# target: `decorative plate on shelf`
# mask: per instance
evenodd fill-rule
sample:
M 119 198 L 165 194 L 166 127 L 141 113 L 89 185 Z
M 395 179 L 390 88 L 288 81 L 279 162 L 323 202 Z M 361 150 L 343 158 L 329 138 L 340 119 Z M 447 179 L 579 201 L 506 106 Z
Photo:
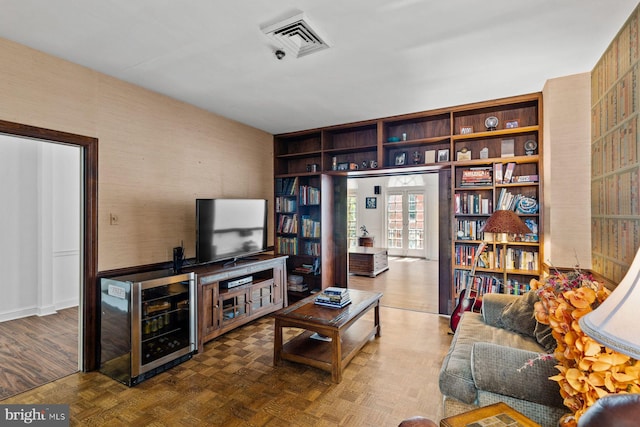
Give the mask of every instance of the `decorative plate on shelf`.
M 499 122 L 498 118 L 494 116 L 490 116 L 485 119 L 485 127 L 489 130 L 496 130 L 497 127 Z
M 533 140 L 528 140 L 524 142 L 525 153 L 528 155 L 533 155 L 535 151 L 537 148 L 537 142 Z

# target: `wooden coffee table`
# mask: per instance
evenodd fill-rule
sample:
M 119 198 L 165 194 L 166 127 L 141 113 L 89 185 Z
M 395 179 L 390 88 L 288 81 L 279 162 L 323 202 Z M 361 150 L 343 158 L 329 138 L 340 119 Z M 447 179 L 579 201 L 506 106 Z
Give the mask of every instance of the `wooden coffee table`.
M 331 372 L 332 380 L 337 383 L 341 382 L 343 370 L 356 354 L 370 339 L 381 335 L 379 312 L 381 293 L 355 290 L 350 289 L 349 292 L 352 302 L 344 308 L 339 309 L 320 306 L 315 304 L 313 295 L 274 313 L 275 322 L 274 343 L 274 366 L 284 360 L 305 364 Z M 306 330 L 283 344 L 283 330 L 286 326 Z M 372 309 L 374 310 L 373 319 L 361 318 Z M 317 334 L 331 340 L 316 339 Z

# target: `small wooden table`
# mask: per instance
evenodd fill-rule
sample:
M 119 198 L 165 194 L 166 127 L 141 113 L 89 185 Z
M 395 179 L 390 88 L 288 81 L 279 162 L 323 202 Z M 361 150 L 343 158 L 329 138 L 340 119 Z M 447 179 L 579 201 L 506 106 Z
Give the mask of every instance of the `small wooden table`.
M 373 247 L 374 245 L 374 237 L 372 236 L 362 236 L 358 238 L 358 244 L 359 246 L 368 247 Z
M 363 247 L 357 247 L 349 251 L 349 273 L 359 275 L 365 275 L 370 277 L 374 277 L 383 272 L 389 269 L 388 260 L 388 250 L 385 248 Z
M 440 427 L 482 427 L 486 426 L 497 427 L 542 427 L 519 412 L 502 402 L 494 404 L 490 405 L 450 417 L 440 420 Z
M 308 365 L 331 372 L 332 380 L 337 383 L 341 382 L 343 370 L 363 346 L 372 338 L 381 336 L 379 312 L 381 293 L 349 289 L 351 304 L 339 309 L 320 306 L 315 304 L 313 295 L 274 313 L 275 322 L 274 341 L 274 365 L 278 365 L 282 359 Z M 302 328 L 306 331 L 283 344 L 283 327 Z M 330 338 L 330 342 L 311 338 L 314 333 Z M 374 310 L 373 321 L 362 317 L 372 309 Z

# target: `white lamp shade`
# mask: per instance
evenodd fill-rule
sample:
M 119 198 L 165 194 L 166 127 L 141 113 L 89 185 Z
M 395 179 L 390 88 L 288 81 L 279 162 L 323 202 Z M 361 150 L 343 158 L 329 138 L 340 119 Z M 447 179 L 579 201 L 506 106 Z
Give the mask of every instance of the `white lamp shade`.
M 626 275 L 614 290 L 597 309 L 580 318 L 579 323 L 581 328 L 587 335 L 605 346 L 636 359 L 640 359 L 640 333 L 638 329 L 638 320 L 640 320 L 640 249 L 636 255 Z

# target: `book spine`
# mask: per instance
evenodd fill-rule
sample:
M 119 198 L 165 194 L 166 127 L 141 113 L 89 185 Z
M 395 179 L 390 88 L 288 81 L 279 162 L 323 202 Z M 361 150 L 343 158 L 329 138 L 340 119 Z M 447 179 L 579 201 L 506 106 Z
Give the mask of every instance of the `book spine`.
M 494 174 L 495 184 L 502 184 L 503 182 L 503 164 L 501 163 L 495 163 L 494 166 Z
M 315 304 L 317 305 L 334 308 L 342 308 L 348 304 L 350 303 L 350 301 L 346 303 L 342 304 L 337 304 L 329 303 L 318 301 L 316 299 Z
M 510 183 L 515 169 L 515 163 L 511 162 L 507 164 L 506 169 L 504 173 L 503 184 L 507 184 Z

